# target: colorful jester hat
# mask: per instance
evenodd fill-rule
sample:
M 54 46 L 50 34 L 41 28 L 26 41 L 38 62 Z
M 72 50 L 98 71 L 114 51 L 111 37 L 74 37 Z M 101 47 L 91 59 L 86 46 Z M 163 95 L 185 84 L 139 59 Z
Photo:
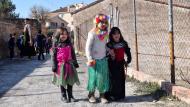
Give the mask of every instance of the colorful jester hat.
M 100 41 L 102 41 L 108 39 L 108 35 L 109 37 L 108 32 L 108 28 L 109 24 L 108 23 L 109 17 L 103 14 L 99 14 L 97 15 L 96 16 L 94 22 L 96 24 L 96 28 L 95 31 Z

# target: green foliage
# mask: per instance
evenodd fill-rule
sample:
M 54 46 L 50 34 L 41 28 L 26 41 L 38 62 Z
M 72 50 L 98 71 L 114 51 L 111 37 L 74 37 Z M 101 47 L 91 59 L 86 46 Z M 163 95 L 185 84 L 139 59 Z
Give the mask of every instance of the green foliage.
M 19 16 L 19 14 L 17 14 L 14 12 L 16 8 L 16 7 L 12 2 L 11 0 L 0 0 L 0 18 L 18 18 Z
M 139 86 L 137 90 L 136 91 L 136 92 L 140 92 L 144 93 L 151 94 L 160 89 L 159 85 L 155 83 L 151 83 L 143 82 L 141 83 L 139 83 L 138 87 Z
M 137 87 L 137 90 L 136 88 L 135 93 L 139 93 L 149 95 L 151 95 L 155 101 L 162 100 L 166 101 L 167 100 L 173 100 L 171 101 L 175 100 L 178 100 L 177 97 L 170 95 L 168 94 L 170 93 L 166 93 L 166 91 L 160 89 L 160 87 L 157 83 L 145 82 L 141 82 L 137 80 L 133 77 L 127 77 L 127 81 L 133 82 Z

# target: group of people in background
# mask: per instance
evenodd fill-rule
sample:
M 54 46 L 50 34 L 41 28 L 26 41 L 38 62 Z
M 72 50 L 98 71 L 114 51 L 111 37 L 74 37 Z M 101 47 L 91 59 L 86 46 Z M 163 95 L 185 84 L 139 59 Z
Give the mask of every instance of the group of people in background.
M 95 27 L 88 33 L 88 37 L 86 43 L 86 48 L 85 50 L 87 59 L 88 73 L 88 77 L 87 90 L 89 91 L 88 98 L 90 103 L 96 103 L 97 101 L 95 95 L 95 91 L 98 90 L 100 95 L 99 94 L 101 103 L 107 103 L 110 101 L 117 101 L 125 99 L 125 77 L 126 79 L 125 73 L 124 66 L 128 67 L 127 66 L 131 61 L 131 54 L 130 49 L 127 43 L 124 39 L 120 30 L 118 27 L 113 27 L 109 33 L 108 30 L 108 16 L 102 14 L 98 14 L 95 18 L 94 23 L 95 21 Z M 79 85 L 80 84 L 78 76 L 76 69 L 79 67 L 74 50 L 73 45 L 71 42 L 71 37 L 70 37 L 67 29 L 62 27 L 58 29 L 53 37 L 52 54 L 52 64 L 53 78 L 52 80 L 54 85 L 60 86 L 61 94 L 61 100 L 66 103 L 78 101 L 73 97 L 73 85 L 75 84 Z M 127 57 L 126 61 L 124 57 L 125 53 Z
M 37 52 L 38 54 L 38 60 L 45 59 L 44 54 L 45 51 L 47 55 L 48 53 L 49 55 L 49 51 L 52 45 L 52 37 L 51 35 L 47 37 L 43 34 L 42 34 L 41 30 L 38 30 L 38 32 L 34 38 L 32 37 L 31 28 L 29 23 L 29 19 L 26 19 L 25 22 L 25 24 L 23 32 L 19 35 L 15 34 L 17 33 L 11 34 L 10 33 L 10 38 L 8 42 L 8 47 L 10 51 L 10 58 L 12 59 L 15 55 L 15 47 L 17 47 L 20 53 L 19 54 L 22 59 L 25 55 L 26 56 L 30 59 L 31 59 L 31 57 L 36 55 Z

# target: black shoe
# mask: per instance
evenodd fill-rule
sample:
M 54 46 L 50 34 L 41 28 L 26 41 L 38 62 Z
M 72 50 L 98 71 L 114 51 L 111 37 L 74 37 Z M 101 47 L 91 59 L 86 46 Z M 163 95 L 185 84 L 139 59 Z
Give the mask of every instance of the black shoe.
M 69 100 L 65 97 L 61 97 L 61 101 L 65 103 L 69 103 Z
M 69 97 L 69 102 L 78 102 L 78 100 L 73 97 L 71 97 L 70 99 Z
M 125 97 L 114 97 L 114 101 L 121 101 L 125 99 Z

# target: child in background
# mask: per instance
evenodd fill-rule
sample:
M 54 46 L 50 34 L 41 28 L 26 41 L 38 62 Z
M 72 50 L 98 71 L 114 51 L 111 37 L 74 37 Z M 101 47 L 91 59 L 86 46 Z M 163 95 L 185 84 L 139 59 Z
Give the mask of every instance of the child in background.
M 76 70 L 79 66 L 77 62 L 75 53 L 72 45 L 70 41 L 69 34 L 66 28 L 62 28 L 62 27 L 58 29 L 53 39 L 52 56 L 52 60 L 53 64 L 52 71 L 54 72 L 53 83 L 56 85 L 60 86 L 62 95 L 61 100 L 66 103 L 71 102 L 75 102 L 76 100 L 73 96 L 72 92 L 72 88 L 75 83 L 78 85 L 79 85 L 79 81 L 77 72 Z
M 111 100 L 115 100 L 113 101 L 125 99 L 125 74 L 124 65 L 128 66 L 127 65 L 131 62 L 131 55 L 130 48 L 128 46 L 127 42 L 124 40 L 120 30 L 118 27 L 113 27 L 110 32 L 109 35 L 109 43 L 108 41 L 107 46 L 109 51 L 109 55 L 108 62 L 110 74 L 110 91 L 105 95 Z M 127 61 L 125 61 L 124 56 L 125 53 L 127 56 Z

